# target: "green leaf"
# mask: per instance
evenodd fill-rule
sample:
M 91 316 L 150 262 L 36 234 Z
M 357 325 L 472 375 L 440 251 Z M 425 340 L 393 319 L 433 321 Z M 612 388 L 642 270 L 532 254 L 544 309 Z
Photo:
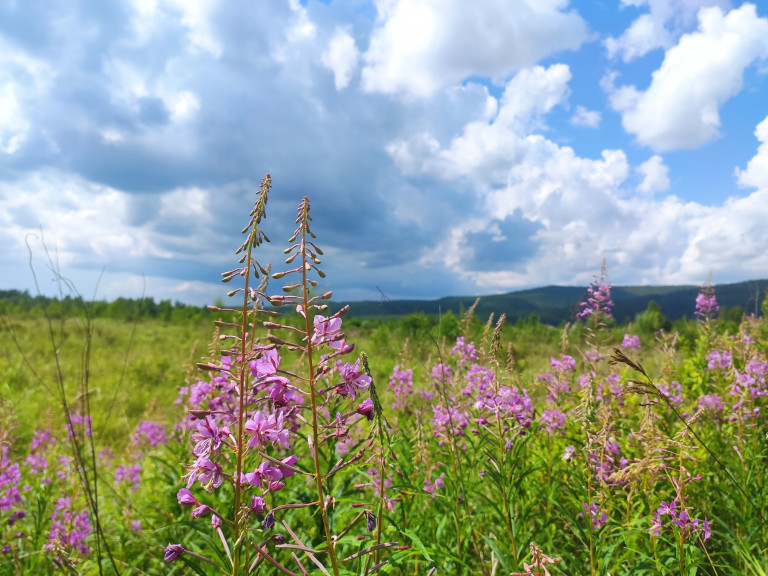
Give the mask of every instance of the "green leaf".
M 198 561 L 185 555 L 181 555 L 180 558 L 184 563 L 188 567 L 192 569 L 195 573 L 201 576 L 207 576 L 206 572 L 202 568 L 198 562 Z
M 503 568 L 505 573 L 509 573 L 512 571 L 512 567 L 510 565 L 506 554 L 499 545 L 498 541 L 491 539 L 484 535 L 482 535 L 483 538 L 499 560 L 500 563 Z
M 426 548 L 417 535 L 413 531 L 409 529 L 401 530 L 399 531 L 409 537 L 425 559 L 429 562 L 433 562 L 432 558 L 429 554 Z

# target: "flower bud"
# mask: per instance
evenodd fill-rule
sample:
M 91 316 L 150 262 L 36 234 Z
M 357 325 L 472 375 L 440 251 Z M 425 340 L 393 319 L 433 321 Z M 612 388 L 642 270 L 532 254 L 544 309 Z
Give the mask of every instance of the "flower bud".
M 253 496 L 252 501 L 250 506 L 250 510 L 256 514 L 260 515 L 264 513 L 266 509 L 266 502 L 264 498 L 260 496 Z
M 211 522 L 213 530 L 214 529 L 219 529 L 221 525 L 221 520 L 217 515 L 213 514 L 211 518 Z
M 282 481 L 276 480 L 275 481 L 271 481 L 269 484 L 269 491 L 276 492 L 281 490 L 285 485 Z
M 211 508 L 206 505 L 202 504 L 194 508 L 191 513 L 191 517 L 198 518 L 205 516 L 211 512 Z
M 185 551 L 181 545 L 177 544 L 170 544 L 165 548 L 164 559 L 168 564 L 178 559 Z
M 275 523 L 274 515 L 273 511 L 270 511 L 266 516 L 262 523 L 263 527 L 268 530 L 273 528 Z
M 177 498 L 180 505 L 186 507 L 191 507 L 196 506 L 199 504 L 194 497 L 189 489 L 183 488 L 177 492 Z
M 372 533 L 376 528 L 377 523 L 377 519 L 375 515 L 371 512 L 365 509 L 364 513 L 366 520 L 367 526 L 367 530 Z

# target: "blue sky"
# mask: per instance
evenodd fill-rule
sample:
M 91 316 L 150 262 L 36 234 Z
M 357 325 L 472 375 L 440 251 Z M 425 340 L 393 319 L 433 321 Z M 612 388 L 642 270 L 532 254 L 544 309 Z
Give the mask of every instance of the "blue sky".
M 551 284 L 586 285 L 605 261 L 614 284 L 702 283 L 711 271 L 715 284 L 767 277 L 768 271 L 768 9 L 764 3 L 693 0 L 632 0 L 570 2 L 563 0 L 381 0 L 374 1 L 74 0 L 64 3 L 18 0 L 0 4 L 0 289 L 33 287 L 26 246 L 30 244 L 44 293 L 56 291 L 41 248 L 41 230 L 62 271 L 85 294 L 109 299 L 143 294 L 193 303 L 206 303 L 223 294 L 219 273 L 230 268 L 261 177 L 270 171 L 274 186 L 268 207 L 267 232 L 273 242 L 261 256 L 278 264 L 301 196 L 309 196 L 329 287 L 338 300 L 377 299 L 380 289 L 393 299 L 495 293 Z

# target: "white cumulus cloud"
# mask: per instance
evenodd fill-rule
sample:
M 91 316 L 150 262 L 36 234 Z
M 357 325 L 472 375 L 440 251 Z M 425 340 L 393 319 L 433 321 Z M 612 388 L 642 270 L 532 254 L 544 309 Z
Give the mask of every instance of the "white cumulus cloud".
M 637 172 L 642 175 L 643 179 L 637 189 L 639 193 L 652 195 L 657 192 L 661 192 L 667 190 L 670 185 L 670 180 L 668 174 L 668 168 L 663 162 L 662 156 L 654 155 L 648 160 L 637 167 Z
M 465 126 L 461 135 L 454 137 L 447 148 L 441 148 L 440 143 L 429 133 L 419 133 L 406 140 L 398 140 L 389 144 L 387 149 L 399 168 L 406 174 L 425 173 L 440 177 L 447 175 L 453 177 L 473 173 L 486 178 L 505 180 L 511 162 L 518 162 L 524 156 L 535 153 L 548 142 L 540 136 L 528 135 L 532 130 L 543 127 L 543 116 L 565 100 L 569 92 L 568 83 L 572 76 L 567 65 L 557 64 L 545 69 L 539 66 L 521 71 L 509 81 L 501 98 L 500 106 L 495 117 L 470 122 Z
M 765 190 L 768 190 L 768 115 L 764 120 L 758 124 L 755 131 L 755 135 L 760 143 L 761 143 L 756 154 L 749 162 L 745 170 L 736 169 L 736 174 L 740 185 L 747 187 L 752 187 Z
M 614 90 L 607 81 L 612 107 L 621 113 L 624 129 L 635 135 L 640 143 L 660 152 L 670 150 L 699 147 L 718 135 L 720 123 L 719 109 L 729 99 L 741 90 L 743 71 L 756 60 L 768 57 L 768 18 L 759 18 L 754 5 L 746 4 L 726 14 L 717 7 L 699 11 L 699 30 L 682 36 L 679 42 L 667 51 L 661 67 L 654 72 L 650 87 L 644 93 L 629 85 Z
M 575 114 L 572 116 L 571 121 L 573 125 L 595 128 L 599 126 L 601 119 L 601 113 L 598 111 L 589 110 L 582 105 L 577 106 Z
M 0 85 L 0 152 L 7 154 L 12 154 L 17 151 L 23 142 L 30 126 L 23 114 L 17 94 L 16 87 L 11 83 L 4 83 Z
M 460 0 L 378 0 L 378 20 L 370 41 L 362 74 L 362 87 L 369 92 L 400 93 L 417 97 L 428 97 L 442 88 L 454 85 L 471 76 L 500 78 L 533 64 L 545 57 L 560 51 L 578 48 L 587 38 L 587 25 L 576 12 L 568 9 L 568 0 L 551 0 L 544 2 L 532 0 L 478 0 L 471 2 Z
M 673 44 L 675 39 L 690 26 L 695 23 L 696 15 L 701 8 L 718 6 L 724 10 L 730 7 L 728 0 L 640 0 L 630 1 L 622 0 L 623 5 L 638 7 L 648 5 L 649 13 L 639 15 L 619 38 L 609 37 L 605 42 L 606 51 L 610 57 L 621 57 L 624 62 L 629 62 L 657 48 L 667 48 Z
M 351 80 L 352 76 L 358 65 L 359 57 L 359 53 L 353 37 L 345 29 L 337 28 L 326 51 L 322 55 L 322 64 L 333 72 L 335 85 L 338 91 L 347 87 Z
M 668 168 L 657 154 L 634 169 L 643 177 L 636 194 L 628 194 L 629 163 L 623 150 L 604 150 L 599 158 L 587 158 L 534 132 L 533 123 L 502 120 L 506 114 L 514 119 L 534 112 L 539 101 L 540 113 L 551 110 L 552 94 L 561 94 L 569 76 L 559 76 L 553 67 L 518 74 L 517 86 L 530 104 L 521 107 L 510 101 L 502 102 L 497 118 L 470 121 L 459 134 L 444 145 L 427 130 L 393 143 L 388 150 L 403 174 L 453 181 L 476 196 L 479 208 L 461 220 L 448 223 L 441 239 L 423 254 L 423 263 L 437 261 L 485 291 L 504 291 L 527 286 L 567 281 L 588 283 L 603 258 L 607 259 L 612 280 L 617 283 L 699 283 L 713 270 L 727 278 L 762 275 L 768 264 L 768 252 L 758 247 L 768 245 L 768 185 L 742 198 L 730 198 L 720 205 L 706 206 L 670 195 L 655 199 L 654 194 L 670 188 Z M 507 237 L 514 227 L 525 230 L 527 248 L 508 266 L 491 267 L 478 264 L 478 253 L 519 250 L 521 240 L 499 242 L 501 228 Z M 764 182 L 763 146 L 741 176 L 743 184 Z M 757 128 L 762 143 L 768 141 L 768 119 Z M 478 238 L 484 238 L 485 245 L 479 247 Z M 549 76 L 549 83 L 540 80 Z

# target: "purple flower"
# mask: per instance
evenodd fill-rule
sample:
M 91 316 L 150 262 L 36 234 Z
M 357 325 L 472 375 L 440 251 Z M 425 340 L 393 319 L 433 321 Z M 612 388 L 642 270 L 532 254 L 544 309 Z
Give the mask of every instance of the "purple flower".
M 55 444 L 56 440 L 53 436 L 52 430 L 48 429 L 35 430 L 30 446 L 30 451 L 35 451 L 40 448 L 44 450 L 51 445 Z
M 730 351 L 726 350 L 713 350 L 707 355 L 708 367 L 709 370 L 726 370 L 732 366 L 732 360 Z
M 377 519 L 375 515 L 371 512 L 365 509 L 364 513 L 366 520 L 366 527 L 369 532 L 373 532 L 376 528 L 377 523 Z
M 248 442 L 248 446 L 254 448 L 265 447 L 271 442 L 280 442 L 285 448 L 289 448 L 288 435 L 288 431 L 283 428 L 283 416 L 282 412 L 273 413 L 266 416 L 260 411 L 257 410 L 252 417 L 245 424 L 244 428 L 246 432 L 252 435 Z
M 189 489 L 185 488 L 181 488 L 177 493 L 177 499 L 179 504 L 184 507 L 191 507 L 196 506 L 199 504 Z
M 551 368 L 559 373 L 571 372 L 575 372 L 576 368 L 576 363 L 574 358 L 568 355 L 563 354 L 559 360 L 551 356 L 550 363 Z
M 723 411 L 723 405 L 721 400 L 719 396 L 715 394 L 710 395 L 704 395 L 699 398 L 698 407 L 716 415 Z
M 57 500 L 51 519 L 49 534 L 49 543 L 57 540 L 67 547 L 80 553 L 86 557 L 91 549 L 84 543 L 92 531 L 87 509 L 77 513 L 73 512 L 69 497 L 64 497 Z
M 141 532 L 142 528 L 141 520 L 136 520 L 132 521 L 131 526 L 132 531 L 137 532 Z
M 547 410 L 543 412 L 539 421 L 542 428 L 550 435 L 551 435 L 558 431 L 561 435 L 565 435 L 566 425 L 566 418 L 565 414 L 558 410 Z
M 462 436 L 465 434 L 465 430 L 469 425 L 469 416 L 465 411 L 460 409 L 455 406 L 445 407 L 441 404 L 437 404 L 432 406 L 433 412 L 433 417 L 431 421 L 434 431 L 436 437 L 448 435 L 448 434 Z
M 592 529 L 596 531 L 604 526 L 607 520 L 607 515 L 604 513 L 600 513 L 598 506 L 595 502 L 591 502 L 589 505 L 583 501 L 582 506 L 586 512 L 590 515 L 592 525 Z M 584 513 L 579 513 L 578 515 L 579 519 L 584 517 Z
M 221 484 L 223 480 L 221 467 L 206 457 L 199 457 L 192 465 L 187 467 L 189 471 L 184 477 L 188 479 L 187 488 L 191 488 L 197 478 L 205 488 L 218 488 Z
M 672 523 L 684 530 L 689 529 L 695 529 L 698 525 L 700 521 L 696 518 L 690 518 L 688 513 L 686 510 L 682 510 L 677 518 Z
M 654 513 L 654 514 L 651 520 L 651 527 L 646 530 L 658 536 L 662 527 L 661 519 L 658 513 Z
M 366 417 L 369 421 L 373 419 L 375 412 L 374 404 L 370 398 L 368 398 L 359 405 L 357 409 L 357 413 L 361 415 Z
M 570 461 L 573 457 L 575 453 L 575 447 L 572 445 L 568 445 L 570 446 L 566 446 L 562 459 L 566 461 Z
M 134 492 L 138 491 L 140 484 L 141 464 L 137 464 L 132 466 L 121 465 L 114 471 L 114 483 L 116 487 L 125 482 L 131 483 L 131 490 Z
M 280 461 L 287 466 L 283 466 L 277 465 L 282 474 L 284 478 L 289 478 L 293 476 L 295 472 L 291 468 L 294 466 L 298 459 L 297 455 L 290 455 Z
M 170 544 L 165 548 L 164 559 L 166 563 L 171 563 L 178 559 L 185 551 L 181 545 L 177 544 Z
M 79 427 L 79 432 L 87 437 L 91 437 L 92 431 L 91 417 L 87 414 L 84 416 L 74 412 L 69 414 L 69 418 L 65 424 L 67 435 L 66 439 L 69 440 L 75 435 Z M 78 439 L 82 439 L 82 436 L 78 435 Z
M 658 516 L 665 515 L 669 515 L 675 517 L 677 513 L 676 510 L 676 503 L 673 501 L 668 502 L 662 501 L 657 511 Z
M 679 406 L 683 403 L 682 386 L 679 382 L 674 381 L 669 385 L 662 383 L 658 384 L 659 391 L 667 397 L 670 401 L 672 403 Z
M 423 490 L 428 493 L 432 494 L 433 498 L 435 497 L 435 491 L 440 490 L 444 488 L 444 481 L 445 473 L 441 473 L 439 476 L 434 479 L 434 483 L 430 478 L 426 478 L 424 482 L 424 486 Z
M 266 461 L 260 464 L 253 472 L 244 474 L 243 476 L 244 480 L 253 486 L 260 487 L 265 481 L 268 483 L 281 479 L 285 476 L 281 468 Z M 292 470 L 288 472 L 292 474 Z
M 477 360 L 477 353 L 473 342 L 465 343 L 465 338 L 462 336 L 457 337 L 456 344 L 450 353 L 450 355 L 459 357 L 459 366 L 464 366 L 469 361 L 473 362 Z
M 399 365 L 395 365 L 393 372 L 389 379 L 388 386 L 392 389 L 394 396 L 394 401 L 391 407 L 396 410 L 407 408 L 410 404 L 409 398 L 413 393 L 413 374 L 412 369 L 402 370 Z
M 148 421 L 143 421 L 137 425 L 132 442 L 134 446 L 155 447 L 161 444 L 167 444 L 167 437 L 163 428 L 161 425 Z
M 37 475 L 41 473 L 46 470 L 48 466 L 48 462 L 46 458 L 41 454 L 29 453 L 25 459 L 24 464 L 29 467 L 30 471 L 33 475 Z
M 636 335 L 624 334 L 622 345 L 622 348 L 632 350 L 640 350 L 642 347 L 639 337 Z
M 211 517 L 211 524 L 213 529 L 216 530 L 220 528 L 221 524 L 221 519 L 215 514 L 214 513 Z
M 696 315 L 704 319 L 710 319 L 715 317 L 719 311 L 719 306 L 716 299 L 713 288 L 707 282 L 701 289 L 696 299 L 695 310 L 695 315 Z
M 593 316 L 601 317 L 599 316 L 610 317 L 613 304 L 611 297 L 611 285 L 600 282 L 591 284 L 588 289 L 587 294 L 587 300 L 580 303 L 582 310 L 576 314 L 578 318 L 583 318 Z
M 264 498 L 260 496 L 253 496 L 250 507 L 251 511 L 258 515 L 264 514 L 266 507 L 266 502 Z
M 289 388 L 287 378 L 286 381 L 275 381 L 269 392 L 268 396 L 274 403 L 275 407 L 283 407 L 293 402 L 294 403 L 299 404 L 303 403 L 303 397 Z
M 197 431 L 193 433 L 192 438 L 196 443 L 193 452 L 197 457 L 217 457 L 223 440 L 231 433 L 228 427 L 219 428 L 213 418 L 208 414 L 204 419 L 196 421 Z
M 249 364 L 252 375 L 257 378 L 265 378 L 276 375 L 280 364 L 281 358 L 276 349 L 269 349 L 263 351 L 261 356 Z
M 313 318 L 314 332 L 311 338 L 311 343 L 318 345 L 339 339 L 341 335 L 341 331 L 342 319 L 337 317 L 335 318 L 327 318 L 321 315 L 317 315 Z
M 444 384 L 448 382 L 452 376 L 452 372 L 451 368 L 447 365 L 440 363 L 433 366 L 431 370 L 430 378 L 433 384 Z
M 343 397 L 348 397 L 354 400 L 358 392 L 366 389 L 370 386 L 371 378 L 359 369 L 360 358 L 352 365 L 346 362 L 341 368 L 341 375 L 344 381 L 336 386 L 336 392 Z

